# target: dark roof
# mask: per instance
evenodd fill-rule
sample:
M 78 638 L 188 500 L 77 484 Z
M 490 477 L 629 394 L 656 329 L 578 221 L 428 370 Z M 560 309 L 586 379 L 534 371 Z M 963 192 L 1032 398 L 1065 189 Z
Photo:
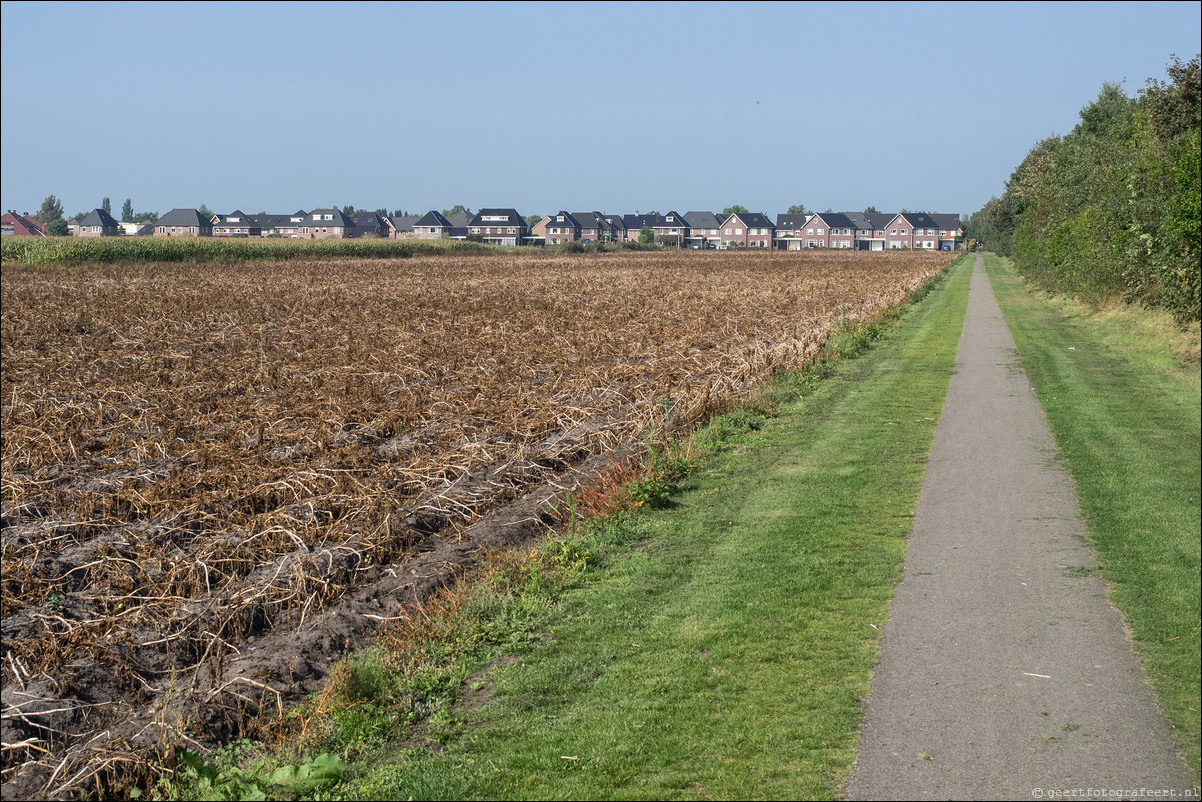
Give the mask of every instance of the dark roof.
M 608 226 L 599 212 L 575 212 L 570 215 L 582 229 L 604 229 Z
M 798 229 L 802 228 L 810 215 L 805 213 L 801 214 L 778 214 L 776 220 L 776 229 Z
M 565 225 L 575 228 L 583 228 L 581 224 L 571 213 L 561 210 L 549 216 L 548 226 Z M 559 221 L 560 216 L 565 219 Z
M 830 212 L 818 213 L 814 216 L 819 218 L 825 222 L 829 228 L 858 228 L 857 222 L 846 215 L 842 213 Z
M 258 214 L 248 216 L 254 225 L 262 229 L 272 229 L 282 227 L 286 227 L 300 225 L 291 219 L 299 215 L 293 214 Z
M 156 226 L 195 227 L 212 227 L 211 221 L 203 216 L 195 208 L 181 209 L 173 209 L 158 219 L 155 224 Z
M 625 230 L 626 228 L 622 215 L 605 215 L 603 214 L 599 216 L 614 230 Z
M 342 211 L 336 208 L 322 208 L 314 210 L 306 215 L 303 222 L 311 224 L 325 224 L 330 226 L 353 227 L 355 223 L 351 219 L 344 215 Z M 330 214 L 331 219 L 327 220 L 321 219 Z M 316 214 L 321 216 L 315 219 Z
M 959 229 L 961 224 L 960 216 L 957 214 L 935 213 L 930 213 L 930 217 L 936 221 L 938 229 L 953 231 Z
M 235 210 L 227 215 L 214 215 L 213 226 L 232 226 L 252 228 L 262 228 L 264 224 L 262 219 L 268 215 L 247 215 L 239 210 Z M 287 215 L 284 220 L 288 220 Z
M 466 228 L 470 223 L 474 215 L 469 212 L 459 212 L 450 216 L 448 219 L 452 226 L 458 228 Z
M 491 208 L 479 210 L 472 218 L 468 225 L 475 227 L 502 224 L 508 226 L 517 226 L 529 228 L 524 218 L 513 208 Z M 505 221 L 495 220 L 484 220 L 483 217 L 507 217 Z
M 773 224 L 763 213 L 752 213 L 738 213 L 727 216 L 724 223 L 732 217 L 738 217 L 747 227 L 754 228 L 774 228 Z
M 667 213 L 660 216 L 660 223 L 651 225 L 658 227 L 689 227 L 685 217 L 677 212 L 671 210 Z
M 84 226 L 101 226 L 107 228 L 115 228 L 118 224 L 116 220 L 107 212 L 97 207 L 80 221 L 79 225 Z
M 374 232 L 386 227 L 385 223 L 379 215 L 374 212 L 368 212 L 358 211 L 352 219 L 353 223 L 356 228 L 361 229 L 365 232 Z
M 715 229 L 720 227 L 721 223 L 717 216 L 711 212 L 705 211 L 689 211 L 683 216 L 686 223 L 689 227 L 696 229 Z
M 939 224 L 925 212 L 906 212 L 901 213 L 910 223 L 913 227 L 922 228 L 930 228 L 935 229 L 940 228 Z
M 412 224 L 415 226 L 428 227 L 440 226 L 446 228 L 450 228 L 452 224 L 439 212 L 432 210 Z
M 622 222 L 626 229 L 630 230 L 643 228 L 644 226 L 653 227 L 659 225 L 660 215 L 654 214 L 641 215 L 637 214 L 629 215 L 622 215 Z
M 389 221 L 395 230 L 402 231 L 412 231 L 414 227 L 419 219 L 417 216 L 402 216 L 400 217 L 390 217 Z

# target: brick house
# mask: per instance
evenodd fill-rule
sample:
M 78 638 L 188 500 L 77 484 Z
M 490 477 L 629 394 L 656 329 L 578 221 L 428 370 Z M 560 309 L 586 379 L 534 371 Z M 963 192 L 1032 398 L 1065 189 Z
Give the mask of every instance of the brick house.
M 657 223 L 652 225 L 657 244 L 683 247 L 690 234 L 690 230 L 684 216 L 674 211 L 670 211 L 662 215 Z
M 688 211 L 683 216 L 684 220 L 689 229 L 689 234 L 686 238 L 686 244 L 691 248 L 705 249 L 710 248 L 716 248 L 721 241 L 720 232 L 722 222 L 714 213 L 706 211 Z
M 657 214 L 640 214 L 636 211 L 634 215 L 628 214 L 622 216 L 622 223 L 627 241 L 638 241 L 640 235 L 644 227 L 652 228 L 653 233 L 656 226 L 660 221 L 660 216 Z
M 585 242 L 614 241 L 612 227 L 603 214 L 597 211 L 590 212 L 576 212 L 571 214 L 580 226 L 580 239 Z
M 228 215 L 214 215 L 211 221 L 213 226 L 213 237 L 261 237 L 263 233 L 261 223 L 256 216 L 248 216 L 238 209 Z
M 827 248 L 854 249 L 856 224 L 843 213 L 825 212 L 813 215 L 805 224 L 803 238 L 804 248 Z
M 886 249 L 911 249 L 934 250 L 939 248 L 940 236 L 939 224 L 929 214 L 920 212 L 904 212 L 893 216 L 886 228 Z
M 203 216 L 194 208 L 182 209 L 177 208 L 170 211 L 155 222 L 154 236 L 213 236 L 213 226 L 211 220 Z
M 930 213 L 929 217 L 935 221 L 939 230 L 939 250 L 956 250 L 962 245 L 963 231 L 960 216 L 955 214 Z
M 312 239 L 337 238 L 349 238 L 355 235 L 354 221 L 336 208 L 320 208 L 308 213 L 300 225 L 300 237 Z
M 353 236 L 361 238 L 384 238 L 389 236 L 389 229 L 383 218 L 375 212 L 358 211 L 352 218 L 352 223 L 354 231 Z
M 451 222 L 439 212 L 432 210 L 415 222 L 412 236 L 416 239 L 450 239 L 452 226 Z
M 804 236 L 805 225 L 813 215 L 808 213 L 801 214 L 777 214 L 774 236 L 774 245 L 777 250 L 801 250 L 804 246 Z
M 540 245 L 545 244 L 545 240 L 547 227 L 552 217 L 544 215 L 539 222 L 533 225 L 530 229 L 525 239 L 529 244 Z
M 480 236 L 484 242 L 498 245 L 513 246 L 522 244 L 523 238 L 527 236 L 529 227 L 525 220 L 514 208 L 489 208 L 479 210 L 468 225 L 468 235 Z M 548 229 L 554 228 L 554 222 L 549 222 Z
M 886 243 L 886 228 L 895 215 L 890 213 L 843 212 L 845 216 L 852 221 L 855 226 L 855 234 L 854 249 L 859 250 L 881 251 L 885 249 Z
M 106 237 L 119 236 L 123 233 L 118 221 L 107 212 L 102 209 L 97 208 L 85 216 L 78 224 L 76 231 L 77 236 L 86 237 Z
M 721 241 L 724 247 L 771 249 L 775 227 L 763 213 L 736 213 L 728 216 L 721 226 Z
M 582 224 L 570 213 L 562 210 L 550 215 L 545 227 L 545 238 L 546 244 L 560 244 L 566 242 L 573 242 L 582 239 Z
M 420 218 L 416 216 L 406 216 L 394 217 L 390 216 L 385 220 L 388 230 L 387 236 L 391 239 L 410 239 L 414 238 L 414 229 L 415 225 Z
M 628 240 L 628 232 L 625 226 L 621 215 L 611 215 L 596 213 L 602 228 L 602 233 L 598 235 L 605 241 L 616 242 L 622 242 Z
M 16 213 L 15 210 L 9 210 L 0 219 L 0 230 L 3 236 L 46 236 L 45 228 L 38 220 L 27 213 L 23 214 Z

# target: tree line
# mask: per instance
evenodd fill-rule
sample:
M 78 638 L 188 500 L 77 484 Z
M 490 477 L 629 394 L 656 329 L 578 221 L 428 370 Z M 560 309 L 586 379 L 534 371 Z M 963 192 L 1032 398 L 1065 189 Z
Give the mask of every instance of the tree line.
M 1184 62 L 1174 56 L 1167 68 L 1169 82 L 1150 79 L 1133 99 L 1118 85 L 1105 83 L 1097 99 L 1080 111 L 1080 121 L 1067 136 L 1051 136 L 1035 144 L 1010 177 L 1000 198 L 994 197 L 968 219 L 964 233 L 987 248 L 1012 258 L 1018 270 L 1048 290 L 1068 293 L 1094 305 L 1115 297 L 1166 309 L 1183 321 L 1199 321 L 1201 196 L 1200 191 L 1200 95 L 1199 56 Z

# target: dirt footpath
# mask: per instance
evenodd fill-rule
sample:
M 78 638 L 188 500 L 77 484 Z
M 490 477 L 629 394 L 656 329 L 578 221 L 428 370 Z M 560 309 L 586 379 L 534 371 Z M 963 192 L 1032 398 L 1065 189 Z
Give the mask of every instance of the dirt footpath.
M 848 793 L 849 799 L 911 799 L 1138 798 L 1162 789 L 1185 799 L 1191 781 L 1124 633 L 1121 617 L 1107 602 L 1104 583 L 1091 573 L 1094 554 L 1081 537 L 1082 525 L 1071 481 L 1060 465 L 1040 407 L 1031 390 L 982 265 L 977 256 L 956 368 L 936 434 L 900 584 L 882 637 L 882 657 L 865 705 L 866 717 Z

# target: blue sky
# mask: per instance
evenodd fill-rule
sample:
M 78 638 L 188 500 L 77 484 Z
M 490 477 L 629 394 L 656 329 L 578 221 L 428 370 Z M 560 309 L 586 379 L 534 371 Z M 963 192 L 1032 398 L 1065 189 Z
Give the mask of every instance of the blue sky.
M 0 28 L 2 165 L 0 186 L 3 208 L 34 212 L 49 193 L 59 197 L 69 215 L 130 197 L 137 211 L 206 205 L 216 211 L 283 212 L 333 205 L 425 211 L 454 205 L 515 207 L 523 214 L 595 209 L 607 212 L 717 210 L 736 203 L 774 215 L 799 202 L 813 208 L 973 212 L 996 193 L 1034 142 L 1052 133 L 1067 133 L 1105 82 L 1121 82 L 1132 95 L 1151 77 L 1161 79 L 1172 52 L 1186 60 L 1202 50 L 1201 3 L 573 3 L 51 3 L 3 2 Z

